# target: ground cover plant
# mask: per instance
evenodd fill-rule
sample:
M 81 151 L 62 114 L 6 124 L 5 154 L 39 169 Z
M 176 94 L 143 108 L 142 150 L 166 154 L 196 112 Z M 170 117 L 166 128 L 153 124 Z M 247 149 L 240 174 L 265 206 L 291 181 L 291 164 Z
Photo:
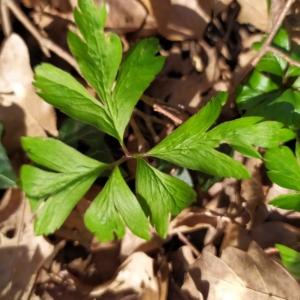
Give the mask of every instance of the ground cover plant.
M 249 178 L 250 174 L 242 164 L 216 149 L 222 144 L 227 144 L 246 156 L 261 157 L 256 147 L 272 148 L 294 138 L 294 133 L 277 121 L 265 121 L 260 117 L 245 117 L 223 123 L 211 129 L 219 116 L 227 98 L 226 92 L 220 93 L 196 114 L 190 118 L 154 147 L 146 153 L 129 153 L 123 141 L 124 132 L 134 108 L 142 94 L 163 67 L 164 58 L 158 55 L 158 41 L 152 38 L 143 40 L 137 43 L 122 60 L 122 47 L 120 39 L 117 35 L 104 32 L 106 13 L 105 6 L 96 7 L 92 0 L 80 0 L 74 14 L 75 20 L 82 37 L 71 31 L 68 35 L 68 44 L 80 67 L 82 75 L 98 94 L 94 98 L 80 83 L 69 74 L 52 65 L 42 64 L 36 68 L 34 85 L 43 99 L 71 117 L 94 126 L 117 139 L 125 153 L 119 160 L 108 164 L 87 157 L 59 141 L 51 138 L 37 138 L 27 137 L 22 139 L 22 145 L 29 157 L 37 166 L 25 165 L 21 171 L 22 186 L 36 215 L 35 230 L 37 234 L 50 234 L 61 226 L 74 207 L 104 170 L 110 169 L 111 173 L 105 186 L 89 207 L 84 216 L 85 226 L 104 242 L 124 235 L 126 225 L 135 234 L 145 239 L 150 239 L 148 218 L 160 236 L 166 237 L 170 216 L 177 214 L 195 200 L 196 195 L 192 188 L 182 181 L 160 171 L 147 162 L 148 158 L 158 158 L 186 168 L 221 177 L 233 177 L 239 179 Z M 137 159 L 136 182 L 136 195 L 131 191 L 123 177 L 120 165 L 128 159 Z

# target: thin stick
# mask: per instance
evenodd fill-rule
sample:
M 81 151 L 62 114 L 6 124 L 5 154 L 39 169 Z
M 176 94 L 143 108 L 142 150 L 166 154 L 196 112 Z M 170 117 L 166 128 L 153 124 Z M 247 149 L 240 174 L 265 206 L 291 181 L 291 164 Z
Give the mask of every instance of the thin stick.
M 234 87 L 238 86 L 244 79 L 253 68 L 268 51 L 273 39 L 281 25 L 285 17 L 289 10 L 296 0 L 287 0 L 282 9 L 276 20 L 274 25 L 267 38 L 260 49 L 257 53 L 253 58 L 246 68 L 244 68 L 242 72 L 236 76 L 236 81 L 237 81 L 234 85 Z
M 179 232 L 177 232 L 177 235 L 179 239 L 180 240 L 185 244 L 190 247 L 192 252 L 193 252 L 196 257 L 199 257 L 201 254 L 195 246 L 187 239 L 183 233 Z
M 6 38 L 7 37 L 12 33 L 12 28 L 10 20 L 9 10 L 8 9 L 6 3 L 7 0 L 0 0 L 1 17 L 3 32 Z
M 74 58 L 62 48 L 46 37 L 43 36 L 36 28 L 23 12 L 17 4 L 12 0 L 4 2 L 6 5 L 11 11 L 15 16 L 33 36 L 39 44 L 44 54 L 49 57 L 50 55 L 50 51 L 54 53 L 61 58 L 70 64 L 74 69 L 78 71 L 78 66 Z
M 288 62 L 289 64 L 300 68 L 300 62 L 295 60 L 292 58 L 286 53 L 281 50 L 270 45 L 269 47 L 268 45 L 267 51 L 269 51 L 279 56 Z
M 178 117 L 162 106 L 158 104 L 154 104 L 153 106 L 153 110 L 165 116 L 171 120 L 177 125 L 179 125 L 183 123 L 183 120 L 179 117 Z
M 133 130 L 138 142 L 138 152 L 142 151 L 142 150 L 146 149 L 148 143 L 147 142 L 139 128 L 134 118 L 132 117 L 130 121 L 130 124 Z

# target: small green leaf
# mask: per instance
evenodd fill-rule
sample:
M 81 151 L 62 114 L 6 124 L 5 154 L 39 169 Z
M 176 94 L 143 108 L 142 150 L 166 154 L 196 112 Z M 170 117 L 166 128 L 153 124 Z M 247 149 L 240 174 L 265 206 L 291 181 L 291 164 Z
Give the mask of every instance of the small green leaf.
M 268 171 L 268 175 L 271 180 L 275 183 L 283 187 L 300 191 L 300 166 L 292 151 L 287 147 L 283 147 L 271 149 L 267 151 L 264 158 Z
M 292 194 L 287 194 L 281 195 L 277 197 L 270 202 L 270 204 L 276 207 L 277 207 L 288 210 L 300 211 L 300 193 L 294 193 Z
M 85 214 L 84 219 L 86 227 L 101 241 L 110 241 L 116 237 L 119 238 L 123 237 L 125 230 L 125 224 L 129 227 L 132 232 L 141 238 L 148 239 L 150 238 L 149 231 L 149 223 L 138 201 L 127 185 L 121 174 L 119 169 L 115 168 L 108 181 L 102 190 L 89 207 Z
M 39 205 L 35 207 L 36 220 L 34 225 L 35 233 L 38 235 L 47 235 L 52 233 L 56 230 L 61 227 L 61 226 L 74 208 L 91 186 L 99 174 L 94 172 L 78 178 L 77 180 L 72 182 L 66 186 L 61 190 L 45 199 L 39 199 Z
M 118 134 L 115 129 L 111 116 L 107 113 L 104 106 L 97 100 L 89 94 L 83 86 L 68 73 L 50 64 L 42 64 L 35 69 L 35 80 L 34 85 L 38 90 L 38 94 L 47 102 L 53 105 L 69 116 L 73 118 L 94 126 L 99 129 L 117 138 Z
M 277 89 L 278 89 L 278 85 L 274 82 L 267 76 L 262 73 L 258 72 L 259 71 L 254 70 L 251 75 L 248 82 L 250 87 L 255 90 L 266 93 L 273 91 Z
M 74 19 L 83 37 L 83 40 L 75 33 L 69 31 L 68 38 L 68 44 L 71 51 L 75 57 L 80 67 L 80 69 L 84 77 L 95 89 L 100 97 L 102 102 L 108 105 L 110 104 L 112 87 L 115 80 L 122 57 L 122 46 L 120 38 L 115 33 L 104 33 L 104 25 L 106 17 L 106 10 L 104 5 L 99 7 L 91 0 L 79 0 L 79 5 L 74 12 Z
M 280 254 L 283 265 L 287 268 L 288 271 L 298 279 L 300 279 L 300 253 L 296 251 L 293 249 L 281 244 L 276 244 L 276 248 L 277 248 Z
M 22 137 L 22 144 L 23 148 L 26 152 L 30 159 L 37 164 L 55 171 L 62 172 L 85 172 L 91 169 L 101 168 L 105 168 L 107 165 L 84 155 L 79 152 L 71 147 L 56 139 L 50 138 L 28 137 Z
M 41 166 L 49 169 L 53 172 L 43 170 L 29 165 L 24 165 L 21 170 L 21 184 L 31 205 L 32 209 L 36 213 L 35 230 L 36 234 L 50 234 L 60 227 L 78 202 L 88 190 L 97 177 L 103 172 L 107 165 L 83 155 L 79 152 L 56 139 L 48 138 L 24 137 L 22 140 L 22 146 L 32 160 Z
M 169 219 L 171 215 L 174 216 L 189 205 L 195 200 L 196 194 L 191 187 L 181 180 L 175 177 L 163 173 L 148 164 L 143 160 L 138 160 L 136 179 L 136 190 L 138 195 L 145 201 L 150 212 L 151 221 L 154 226 L 161 237 L 165 237 L 167 233 Z
M 225 122 L 221 124 L 209 131 L 207 137 L 216 141 L 218 144 L 223 143 L 227 143 L 230 145 L 240 147 L 254 146 L 268 148 L 272 148 L 277 146 L 294 138 L 295 138 L 295 133 L 289 129 L 283 128 L 283 124 L 273 121 L 269 121 L 261 122 L 263 117 L 244 117 L 231 121 Z
M 46 171 L 30 165 L 23 165 L 21 169 L 22 188 L 26 193 L 26 195 L 32 198 L 42 198 L 47 197 L 59 191 L 72 182 L 80 177 L 81 177 L 82 173 L 78 172 L 68 173 L 58 173 Z
M 228 94 L 224 93 L 220 93 L 214 98 L 202 109 L 184 123 L 152 149 L 147 154 L 193 170 L 198 170 L 205 173 L 218 176 L 241 178 L 249 178 L 249 173 L 240 162 L 234 160 L 228 156 L 213 149 L 216 145 L 215 141 L 208 139 L 205 132 L 211 127 L 218 117 L 221 111 L 222 106 L 226 100 Z
M 4 189 L 17 186 L 16 185 L 16 179 L 15 174 L 10 163 L 9 159 L 3 146 L 0 141 L 0 189 Z M 0 138 L 2 137 L 3 127 L 3 126 L 0 122 Z
M 115 104 L 115 111 L 119 135 L 123 137 L 124 131 L 130 119 L 132 112 L 140 97 L 146 89 L 155 78 L 155 77 L 161 70 L 164 64 L 165 58 L 156 55 L 159 49 L 158 39 L 153 38 L 149 38 L 143 40 L 138 43 L 130 50 L 120 68 L 115 88 L 114 89 L 112 97 Z

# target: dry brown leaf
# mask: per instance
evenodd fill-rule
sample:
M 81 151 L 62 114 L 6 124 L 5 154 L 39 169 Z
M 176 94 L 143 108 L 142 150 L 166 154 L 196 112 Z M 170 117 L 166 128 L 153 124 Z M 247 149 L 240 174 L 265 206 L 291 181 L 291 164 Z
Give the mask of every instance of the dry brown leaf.
M 253 228 L 250 233 L 252 238 L 263 248 L 274 247 L 274 243 L 280 243 L 292 247 L 300 242 L 300 228 L 296 227 L 283 222 L 272 221 L 270 222 L 266 222 L 259 225 Z
M 193 38 L 200 39 L 210 19 L 210 15 L 215 1 L 180 0 L 141 0 L 155 18 L 157 23 L 158 31 L 166 38 L 173 41 L 180 41 Z
M 154 260 L 142 252 L 136 252 L 131 255 L 120 267 L 118 272 L 115 278 L 110 283 L 99 286 L 94 289 L 93 290 L 90 295 L 92 297 L 99 297 L 100 299 L 104 299 L 109 295 L 110 299 L 124 299 L 124 296 L 130 295 L 131 299 L 137 299 L 146 300 L 159 299 L 159 287 L 157 279 L 154 273 L 153 264 Z
M 297 282 L 285 269 L 270 258 L 253 242 L 247 252 L 235 248 L 229 247 L 224 250 L 220 259 L 209 252 L 203 252 L 203 254 L 191 267 L 190 274 L 197 287 L 203 294 L 207 300 L 251 300 L 255 299 L 264 300 L 280 300 L 278 299 L 299 300 L 300 288 Z
M 111 29 L 120 33 L 127 33 L 136 31 L 140 29 L 144 23 L 147 16 L 146 10 L 140 2 L 136 0 L 128 0 L 124 1 L 114 0 L 107 0 L 108 10 L 108 18 L 106 26 Z
M 257 28 L 258 29 L 264 31 L 268 31 L 270 24 L 270 19 L 268 7 L 268 1 L 266 0 L 238 0 L 238 4 L 239 3 L 241 7 L 240 12 L 238 17 L 238 21 L 242 23 L 250 24 Z
M 33 229 L 32 216 L 28 203 L 23 197 L 23 195 L 20 191 L 14 190 L 8 190 L 6 196 L 7 197 L 12 196 L 11 201 L 16 201 L 16 192 L 20 198 L 21 204 L 17 210 L 12 213 L 7 219 L 0 224 L 0 299 L 28 299 L 28 296 L 33 286 L 35 278 L 39 269 L 48 257 L 52 254 L 53 246 L 42 237 L 35 236 Z
M 9 151 L 14 150 L 19 146 L 19 142 L 20 136 L 26 135 L 33 136 L 46 136 L 45 130 L 53 135 L 57 135 L 56 116 L 53 108 L 45 102 L 36 94 L 32 85 L 33 73 L 30 64 L 29 53 L 26 45 L 22 38 L 16 34 L 12 34 L 4 43 L 0 56 L 0 120 L 4 125 L 5 131 L 3 142 Z

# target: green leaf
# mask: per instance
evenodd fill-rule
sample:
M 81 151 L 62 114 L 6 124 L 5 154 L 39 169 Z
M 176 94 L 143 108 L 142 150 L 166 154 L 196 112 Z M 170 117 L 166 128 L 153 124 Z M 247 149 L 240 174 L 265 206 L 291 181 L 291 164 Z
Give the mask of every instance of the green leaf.
M 47 102 L 53 105 L 69 116 L 73 118 L 94 126 L 99 129 L 117 138 L 118 134 L 115 129 L 113 122 L 110 116 L 106 111 L 105 107 L 97 100 L 89 94 L 83 86 L 68 73 L 50 64 L 42 64 L 35 69 L 35 80 L 34 85 L 38 90 L 38 94 Z
M 249 173 L 240 162 L 234 160 L 228 156 L 213 149 L 216 145 L 215 141 L 206 138 L 205 131 L 211 127 L 218 117 L 221 111 L 222 105 L 225 101 L 227 97 L 227 93 L 220 93 L 214 98 L 201 110 L 189 119 L 163 140 L 156 146 L 148 152 L 148 156 L 153 156 L 193 170 L 198 170 L 205 173 L 218 176 L 241 178 L 249 178 Z
M 288 65 L 288 63 L 281 57 L 272 53 L 273 52 L 267 52 L 260 60 L 256 66 L 255 68 L 260 72 L 266 72 L 279 76 L 283 76 Z
M 281 195 L 277 197 L 270 202 L 271 205 L 284 209 L 298 211 L 300 211 L 300 193 L 295 193 L 291 194 L 287 194 Z
M 119 168 L 115 168 L 108 181 L 102 190 L 89 207 L 85 214 L 84 219 L 86 227 L 101 241 L 110 241 L 116 237 L 119 238 L 123 237 L 125 230 L 125 224 L 129 227 L 132 232 L 141 238 L 148 239 L 150 238 L 148 221 L 137 199 L 127 185 L 121 174 Z
M 83 155 L 74 149 L 55 139 L 49 138 L 44 138 L 24 137 L 22 140 L 22 146 L 32 161 L 43 167 L 50 169 L 51 172 L 28 165 L 24 165 L 21 170 L 21 184 L 32 207 L 36 214 L 35 229 L 36 234 L 50 234 L 60 227 L 78 202 L 88 190 L 97 177 L 103 172 L 107 165 Z
M 59 139 L 70 146 L 74 148 L 78 149 L 79 146 L 83 146 L 85 150 L 84 154 L 90 157 L 104 162 L 109 163 L 113 162 L 113 158 L 110 149 L 105 140 L 105 135 L 92 126 L 82 123 L 76 120 L 70 119 L 66 119 L 60 128 L 59 133 Z
M 120 38 L 115 33 L 104 33 L 104 25 L 106 17 L 106 10 L 104 5 L 99 7 L 91 0 L 80 0 L 77 7 L 74 12 L 74 18 L 83 38 L 82 40 L 76 33 L 69 32 L 68 37 L 68 44 L 71 51 L 75 57 L 80 67 L 80 69 L 84 77 L 95 89 L 100 97 L 102 102 L 110 105 L 112 87 L 115 80 L 122 57 L 122 46 Z
M 32 161 L 42 166 L 55 171 L 62 172 L 85 172 L 91 169 L 101 168 L 105 168 L 107 165 L 84 155 L 79 152 L 71 147 L 56 139 L 50 138 L 28 137 L 22 137 L 22 145 L 27 154 Z
M 72 182 L 66 186 L 60 191 L 52 195 L 44 201 L 40 200 L 41 204 L 37 207 L 35 212 L 36 216 L 36 220 L 34 225 L 35 233 L 38 235 L 47 235 L 52 233 L 60 227 L 64 222 L 76 205 L 81 199 L 91 186 L 97 177 L 99 173 L 91 173 L 78 178 L 77 180 Z
M 4 148 L 2 144 L 0 142 L 0 189 L 4 189 L 17 186 L 16 185 L 16 178 L 8 157 Z M 3 127 L 3 126 L 0 122 L 0 138 L 2 137 Z
M 171 215 L 175 216 L 182 210 L 191 204 L 195 200 L 196 194 L 191 187 L 181 180 L 175 177 L 165 174 L 151 166 L 143 160 L 138 160 L 136 179 L 136 190 L 138 195 L 145 201 L 150 212 L 151 221 L 154 226 L 161 237 L 165 237 L 167 233 L 169 219 Z
M 276 248 L 277 248 L 280 254 L 283 265 L 286 267 L 289 272 L 297 278 L 300 279 L 300 253 L 296 251 L 293 249 L 281 244 L 276 244 Z
M 158 39 L 150 38 L 142 40 L 138 43 L 130 50 L 120 68 L 115 88 L 112 97 L 115 104 L 117 126 L 120 136 L 123 136 L 124 131 L 130 119 L 132 112 L 140 97 L 146 89 L 155 78 L 155 77 L 161 70 L 165 62 L 165 58 L 156 55 L 159 49 Z
M 78 172 L 68 173 L 58 173 L 46 171 L 36 167 L 29 165 L 23 165 L 21 169 L 22 188 L 30 198 L 41 198 L 46 197 L 59 191 L 72 182 L 80 177 L 81 177 L 82 173 Z
M 278 89 L 278 85 L 274 82 L 273 83 L 272 79 L 262 73 L 261 73 L 256 70 L 254 70 L 251 75 L 248 82 L 250 87 L 255 90 L 258 91 L 266 93 L 273 91 L 277 89 Z
M 201 110 L 179 127 L 156 146 L 148 152 L 148 156 L 153 156 L 193 170 L 197 170 L 212 175 L 224 177 L 248 178 L 249 174 L 243 165 L 224 154 L 213 149 L 224 143 L 227 143 L 242 153 L 248 155 L 260 158 L 260 154 L 252 147 L 263 147 L 267 148 L 277 146 L 282 143 L 294 138 L 295 134 L 291 130 L 283 128 L 281 123 L 269 121 L 261 123 L 262 117 L 252 117 L 242 118 L 224 123 L 206 132 L 212 125 L 220 114 L 224 93 L 209 102 L 202 110 Z
M 277 148 L 271 149 L 267 151 L 264 158 L 268 171 L 268 175 L 271 180 L 275 183 L 283 187 L 300 191 L 300 167 L 298 162 L 293 153 L 289 148 L 284 146 L 284 147 Z
M 149 151 L 148 154 L 153 156 L 160 155 L 169 151 L 173 148 L 176 151 L 177 148 L 180 152 L 180 148 L 187 149 L 191 144 L 195 144 L 196 141 L 201 142 L 201 138 L 206 131 L 212 126 L 220 115 L 222 106 L 227 98 L 227 93 L 221 92 L 214 98 L 205 106 L 197 113 L 191 117 L 168 136 L 156 146 Z
M 233 146 L 241 147 L 254 146 L 260 147 L 269 148 L 275 147 L 294 138 L 295 138 L 295 133 L 291 130 L 283 128 L 283 124 L 273 121 L 269 121 L 261 122 L 263 117 L 245 117 L 231 121 L 225 122 L 219 125 L 213 129 L 209 131 L 207 137 L 216 140 L 217 144 L 223 143 L 227 143 Z

